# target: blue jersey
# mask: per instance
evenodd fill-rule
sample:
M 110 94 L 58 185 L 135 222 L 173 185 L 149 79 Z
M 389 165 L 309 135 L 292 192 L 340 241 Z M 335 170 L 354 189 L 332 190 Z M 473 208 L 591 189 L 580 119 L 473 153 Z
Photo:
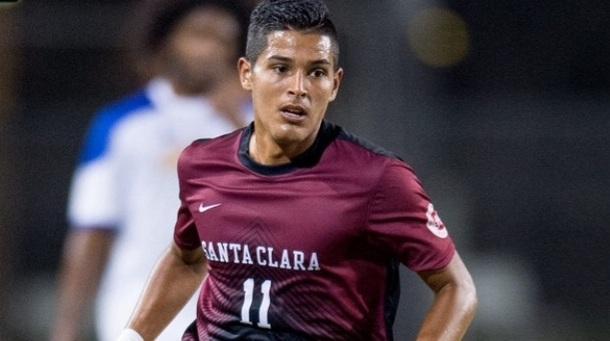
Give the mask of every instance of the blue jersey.
M 204 97 L 182 97 L 176 95 L 168 81 L 158 79 L 152 81 L 144 90 L 102 111 L 95 117 L 88 133 L 83 152 L 73 178 L 68 211 L 69 220 L 74 229 L 86 230 L 95 229 L 106 229 L 117 235 L 100 290 L 97 308 L 97 325 L 101 340 L 114 340 L 127 321 L 150 272 L 162 252 L 170 244 L 176 209 L 179 205 L 176 166 L 179 153 L 195 139 L 220 135 L 238 128 L 216 112 Z M 159 340 L 176 340 L 195 317 L 195 303 L 191 303 L 167 330 Z M 244 120 L 248 119 L 251 114 L 244 112 Z

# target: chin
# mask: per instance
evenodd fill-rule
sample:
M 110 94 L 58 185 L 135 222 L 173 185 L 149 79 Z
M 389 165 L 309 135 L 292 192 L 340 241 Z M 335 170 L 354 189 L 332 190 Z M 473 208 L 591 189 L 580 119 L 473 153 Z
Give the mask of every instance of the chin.
M 306 140 L 307 138 L 312 132 L 307 128 L 291 124 L 283 124 L 275 130 L 274 139 L 278 144 L 283 145 L 296 143 L 300 143 Z

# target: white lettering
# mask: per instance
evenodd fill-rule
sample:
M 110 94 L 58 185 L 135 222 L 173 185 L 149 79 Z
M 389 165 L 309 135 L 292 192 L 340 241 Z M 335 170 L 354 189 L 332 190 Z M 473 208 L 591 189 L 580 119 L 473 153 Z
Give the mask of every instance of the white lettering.
M 244 245 L 243 251 L 242 264 L 253 264 L 248 245 Z
M 228 253 L 228 248 L 227 250 L 228 244 L 226 243 L 217 243 L 217 247 L 220 258 L 219 262 L 229 262 Z
M 211 261 L 218 261 L 218 259 L 215 252 L 214 247 L 212 242 L 208 242 L 208 250 L 209 258 L 207 258 Z
M 269 247 L 267 248 L 268 256 L 268 263 L 270 267 L 278 267 L 278 262 L 275 260 L 273 260 L 273 248 Z
M 204 254 L 207 260 L 208 258 L 209 260 L 208 251 L 207 253 L 206 245 L 205 241 L 202 241 L 202 247 Z
M 305 268 L 303 264 L 304 262 L 304 253 L 300 251 L 293 251 L 293 255 L 294 259 L 293 269 L 298 270 L 305 270 Z
M 230 248 L 233 252 L 234 259 L 233 260 L 234 263 L 239 263 L 238 251 L 241 250 L 241 245 L 236 243 L 230 243 L 229 246 L 229 250 Z
M 267 262 L 263 259 L 262 258 L 261 254 L 265 252 L 265 248 L 261 246 L 258 246 L 256 249 L 257 261 L 259 265 L 263 266 L 267 265 Z
M 285 269 L 291 269 L 289 257 L 288 252 L 285 248 L 282 253 L 282 257 L 281 261 L 280 268 Z
M 209 261 L 216 262 L 257 265 L 262 266 L 291 270 L 304 271 L 321 271 L 319 258 L 316 252 L 306 253 L 302 251 L 285 249 L 275 249 L 269 246 L 255 246 L 255 256 L 251 253 L 250 248 L 247 244 L 201 241 L 202 248 L 205 255 Z M 253 262 L 253 256 L 257 257 Z M 281 257 L 279 254 L 281 250 Z
M 317 255 L 314 251 L 311 255 L 309 266 L 307 269 L 307 270 L 312 271 L 319 271 L 320 269 L 318 260 Z

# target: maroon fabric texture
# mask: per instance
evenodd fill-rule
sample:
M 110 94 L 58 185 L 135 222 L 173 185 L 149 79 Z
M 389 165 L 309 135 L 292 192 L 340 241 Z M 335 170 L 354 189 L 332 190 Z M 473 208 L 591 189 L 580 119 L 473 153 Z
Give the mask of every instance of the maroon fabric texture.
M 181 202 L 174 237 L 176 244 L 187 249 L 203 247 L 209 262 L 209 275 L 202 288 L 198 306 L 197 332 L 200 339 L 233 339 L 237 337 L 289 339 L 391 340 L 391 325 L 396 308 L 395 289 L 388 282 L 396 270 L 391 264 L 397 260 L 415 271 L 434 270 L 446 267 L 454 253 L 454 245 L 412 169 L 390 154 L 347 133 L 339 127 L 325 122 L 313 147 L 291 165 L 272 167 L 258 165 L 248 158 L 247 143 L 253 131 L 253 126 L 215 139 L 195 142 L 182 153 L 179 163 L 180 194 Z

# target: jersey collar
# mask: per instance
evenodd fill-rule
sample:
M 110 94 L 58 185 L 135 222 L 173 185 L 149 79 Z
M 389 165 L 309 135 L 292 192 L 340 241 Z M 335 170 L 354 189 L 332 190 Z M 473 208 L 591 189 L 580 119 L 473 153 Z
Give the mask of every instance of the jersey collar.
M 289 163 L 281 165 L 270 166 L 259 164 L 250 157 L 249 150 L 249 143 L 254 131 L 254 122 L 244 128 L 241 137 L 238 154 L 240 162 L 247 168 L 252 171 L 259 174 L 269 176 L 273 176 L 285 174 L 301 169 L 311 168 L 317 165 L 326 149 L 336 137 L 339 133 L 339 129 L 336 125 L 323 121 L 315 141 L 308 149 Z

